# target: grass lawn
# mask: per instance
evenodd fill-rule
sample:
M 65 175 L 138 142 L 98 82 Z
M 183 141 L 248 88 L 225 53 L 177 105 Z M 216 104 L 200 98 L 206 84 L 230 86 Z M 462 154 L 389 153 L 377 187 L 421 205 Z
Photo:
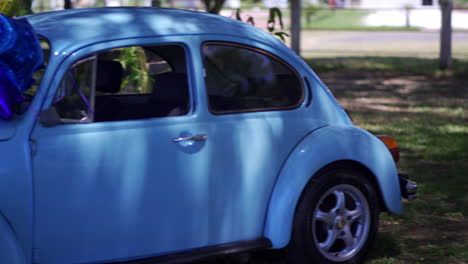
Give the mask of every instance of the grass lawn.
M 350 111 L 356 125 L 360 126 L 376 134 L 388 134 L 396 138 L 400 145 L 402 159 L 399 165 L 400 170 L 408 173 L 420 185 L 420 194 L 417 200 L 405 203 L 406 213 L 400 217 L 382 213 L 379 233 L 375 248 L 370 257 L 368 263 L 373 264 L 414 263 L 468 263 L 468 159 L 468 61 L 455 61 L 455 69 L 449 73 L 440 72 L 436 69 L 437 61 L 428 59 L 398 58 L 343 58 L 338 61 L 327 59 L 321 59 L 309 62 L 327 84 L 344 107 Z
M 305 30 L 376 30 L 380 31 L 393 30 L 415 31 L 421 29 L 416 27 L 391 27 L 385 26 L 373 27 L 364 25 L 363 21 L 366 16 L 372 13 L 372 11 L 355 9 L 323 9 L 317 10 L 306 8 L 303 11 L 303 16 L 302 29 Z
M 356 57 L 345 57 L 304 59 L 320 77 L 323 74 L 329 74 L 334 72 L 347 73 L 353 76 L 362 76 L 361 72 L 373 75 L 374 73 L 378 75 L 386 74 L 395 75 L 403 75 L 412 74 L 421 76 L 446 78 L 447 82 L 463 80 L 468 80 L 468 60 L 464 59 L 453 59 L 452 63 L 452 67 L 450 71 L 443 72 L 438 69 L 438 60 L 429 58 L 400 57 L 382 57 L 378 56 Z M 467 87 L 460 89 L 466 91 Z
M 468 8 L 468 0 L 455 0 L 454 3 L 455 8 Z

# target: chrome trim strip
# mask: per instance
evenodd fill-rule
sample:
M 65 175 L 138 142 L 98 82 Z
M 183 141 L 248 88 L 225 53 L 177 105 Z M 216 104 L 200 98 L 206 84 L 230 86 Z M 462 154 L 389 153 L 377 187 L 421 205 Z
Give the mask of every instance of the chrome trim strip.
M 175 142 L 192 141 L 205 141 L 207 140 L 207 136 L 203 134 L 201 134 L 197 135 L 188 137 L 183 137 L 173 138 L 172 141 Z

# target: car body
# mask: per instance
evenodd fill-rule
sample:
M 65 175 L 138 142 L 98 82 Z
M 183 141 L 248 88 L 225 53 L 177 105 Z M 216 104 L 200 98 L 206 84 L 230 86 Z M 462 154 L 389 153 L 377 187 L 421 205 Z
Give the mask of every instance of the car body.
M 298 206 L 308 185 L 331 168 L 359 172 L 375 196 L 367 202 L 378 201 L 379 209 L 398 214 L 403 212 L 401 187 L 403 183 L 391 154 L 385 144 L 375 136 L 355 126 L 314 72 L 293 52 L 277 39 L 259 29 L 231 19 L 204 13 L 172 9 L 130 8 L 97 8 L 71 10 L 31 15 L 26 17 L 49 50 L 47 66 L 39 86 L 26 110 L 9 121 L 0 122 L 0 263 L 18 264 L 31 263 L 130 263 L 187 253 L 234 252 L 258 248 L 282 248 L 290 244 L 294 232 Z M 355 187 L 341 185 L 347 197 L 362 202 L 363 197 Z M 336 228 L 342 228 L 349 223 L 335 214 Z M 362 216 L 363 230 L 368 229 L 369 216 Z M 354 258 L 355 253 L 349 253 L 342 261 Z M 360 245 L 355 251 L 366 251 Z

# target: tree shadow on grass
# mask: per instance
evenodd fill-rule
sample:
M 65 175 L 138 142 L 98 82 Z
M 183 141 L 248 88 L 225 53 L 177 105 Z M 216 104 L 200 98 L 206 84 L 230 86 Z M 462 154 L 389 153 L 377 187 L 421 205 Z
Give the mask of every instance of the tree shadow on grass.
M 429 58 L 401 57 L 390 57 L 368 56 L 364 56 L 362 57 L 348 57 L 326 58 L 305 58 L 305 61 L 319 74 L 333 72 L 347 73 L 355 76 L 359 78 L 363 71 L 368 72 L 377 73 L 381 76 L 385 76 L 385 74 L 394 74 L 396 73 L 404 75 L 411 74 L 418 74 L 444 76 L 446 75 L 461 78 L 468 79 L 468 60 L 464 60 L 454 59 L 450 70 L 444 71 L 440 71 L 438 67 L 438 60 Z
M 279 249 L 277 250 L 265 250 L 234 254 L 230 255 L 226 255 L 213 257 L 196 263 L 197 264 L 287 264 L 286 256 L 284 250 Z
M 372 262 L 373 260 L 390 258 L 398 256 L 401 252 L 401 248 L 395 235 L 388 233 L 379 232 L 376 239 L 373 247 L 369 253 L 367 258 L 367 262 Z

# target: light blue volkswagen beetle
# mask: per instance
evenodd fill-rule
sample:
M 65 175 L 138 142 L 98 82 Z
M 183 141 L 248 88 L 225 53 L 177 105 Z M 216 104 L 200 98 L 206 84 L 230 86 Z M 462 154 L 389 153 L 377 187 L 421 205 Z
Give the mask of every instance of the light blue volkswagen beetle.
M 360 263 L 374 240 L 380 211 L 402 214 L 402 197 L 410 198 L 416 195 L 416 185 L 397 172 L 398 145 L 389 137 L 377 137 L 355 126 L 314 72 L 295 54 L 278 40 L 261 30 L 238 21 L 204 13 L 170 9 L 126 8 L 75 9 L 27 16 L 40 39 L 47 66 L 35 76 L 39 85 L 29 91 L 29 102 L 21 104 L 11 120 L 0 120 L 0 264 L 151 263 L 180 260 L 259 249 L 287 248 L 289 263 Z

